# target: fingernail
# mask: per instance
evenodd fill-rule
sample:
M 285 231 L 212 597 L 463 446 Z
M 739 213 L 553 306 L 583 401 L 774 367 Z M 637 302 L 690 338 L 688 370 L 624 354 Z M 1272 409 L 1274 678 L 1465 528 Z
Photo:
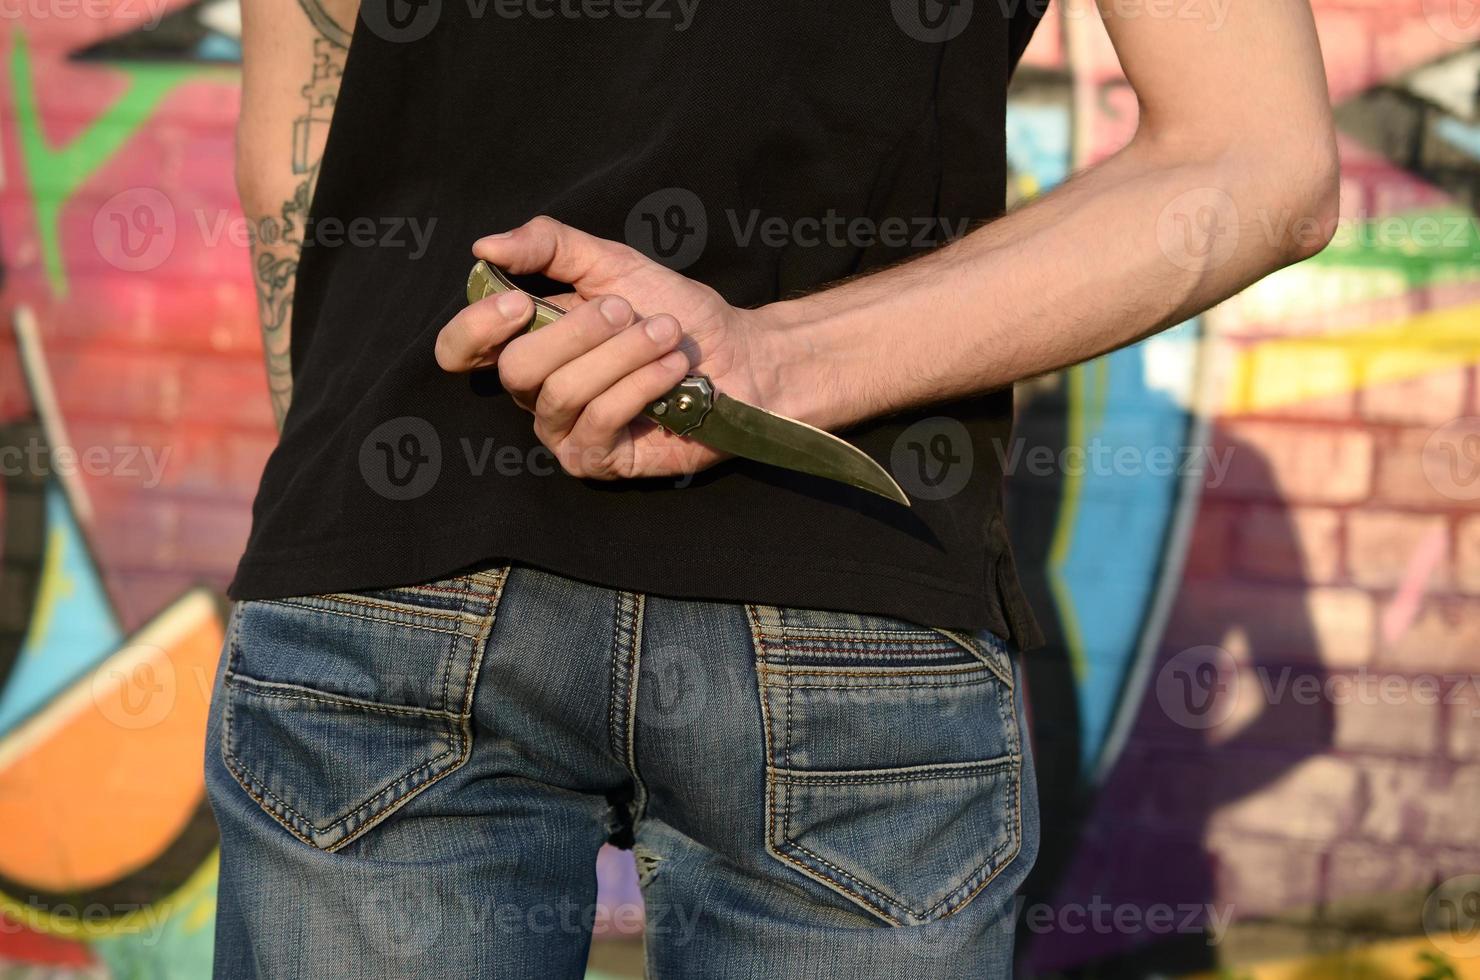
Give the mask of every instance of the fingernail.
M 663 343 L 672 339 L 676 325 L 670 318 L 653 318 L 646 321 L 644 328 L 649 337 L 655 342 Z
M 676 350 L 664 355 L 658 362 L 663 366 L 670 369 L 676 369 L 680 367 L 688 368 L 688 357 L 681 351 Z
M 527 299 L 522 292 L 510 292 L 502 293 L 497 299 L 495 305 L 498 312 L 505 316 L 512 317 L 520 314 L 526 309 Z
M 490 241 L 506 239 L 512 237 L 512 232 L 508 231 L 483 236 L 480 241 Z
M 613 326 L 621 326 L 628 322 L 630 315 L 630 308 L 625 301 L 615 297 L 611 297 L 602 301 L 600 311 L 604 318 Z

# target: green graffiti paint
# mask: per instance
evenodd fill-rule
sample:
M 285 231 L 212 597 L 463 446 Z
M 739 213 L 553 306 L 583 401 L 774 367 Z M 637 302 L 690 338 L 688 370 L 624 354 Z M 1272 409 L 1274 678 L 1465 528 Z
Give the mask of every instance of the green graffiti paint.
M 10 63 L 10 76 L 14 97 L 20 153 L 35 214 L 45 272 L 51 289 L 59 298 L 67 295 L 67 275 L 61 246 L 59 220 L 63 208 L 84 183 L 118 152 L 150 118 L 164 98 L 186 79 L 220 71 L 199 66 L 135 65 L 118 67 L 129 79 L 124 93 L 64 147 L 50 147 L 44 132 L 35 89 L 33 67 L 26 36 L 18 30 L 13 35 Z

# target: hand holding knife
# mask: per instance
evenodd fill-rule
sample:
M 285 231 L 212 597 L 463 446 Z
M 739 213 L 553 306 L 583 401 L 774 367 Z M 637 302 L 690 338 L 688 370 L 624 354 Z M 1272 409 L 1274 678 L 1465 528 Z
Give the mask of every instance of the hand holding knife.
M 908 498 L 886 470 L 865 453 L 835 435 L 802 422 L 766 410 L 716 391 L 708 377 L 692 373 L 643 412 L 645 417 L 676 435 L 693 439 L 715 450 L 841 482 L 882 496 L 909 507 Z M 518 290 L 502 271 L 480 259 L 473 267 L 467 279 L 466 296 L 470 304 L 497 293 Z M 531 331 L 552 323 L 568 311 L 544 299 L 532 296 L 535 312 L 527 329 Z

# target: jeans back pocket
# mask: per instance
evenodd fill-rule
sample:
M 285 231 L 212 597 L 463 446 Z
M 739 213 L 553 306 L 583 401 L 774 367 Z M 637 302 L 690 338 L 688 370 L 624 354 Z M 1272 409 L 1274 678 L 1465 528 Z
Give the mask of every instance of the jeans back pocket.
M 757 659 L 757 672 L 767 745 L 766 820 L 770 854 L 892 924 L 919 925 L 947 917 L 978 895 L 1018 852 L 1022 839 L 1021 802 L 1022 757 L 1011 658 L 1002 642 L 989 634 L 961 634 L 878 616 L 748 605 Z
M 417 794 L 464 763 L 470 751 L 473 686 L 506 575 L 505 568 L 425 585 L 364 592 L 241 602 L 227 644 L 227 664 L 222 693 L 222 756 L 228 770 L 263 810 L 301 841 L 328 851 L 340 849 L 385 819 Z

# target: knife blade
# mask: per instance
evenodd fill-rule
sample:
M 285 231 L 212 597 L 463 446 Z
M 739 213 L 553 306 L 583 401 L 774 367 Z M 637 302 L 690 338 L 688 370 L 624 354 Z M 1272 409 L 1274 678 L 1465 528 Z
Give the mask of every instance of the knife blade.
M 843 483 L 879 495 L 909 508 L 910 500 L 886 470 L 867 454 L 832 433 L 717 392 L 707 376 L 692 374 L 644 410 L 644 416 L 678 436 L 691 438 L 719 451 Z M 467 278 L 466 295 L 470 304 L 497 293 L 519 289 L 499 268 L 479 259 Z M 553 322 L 568 311 L 542 298 L 531 296 L 536 310 L 527 330 L 536 330 Z

